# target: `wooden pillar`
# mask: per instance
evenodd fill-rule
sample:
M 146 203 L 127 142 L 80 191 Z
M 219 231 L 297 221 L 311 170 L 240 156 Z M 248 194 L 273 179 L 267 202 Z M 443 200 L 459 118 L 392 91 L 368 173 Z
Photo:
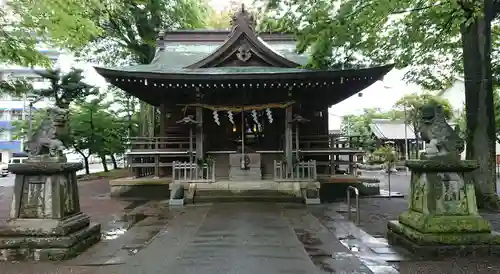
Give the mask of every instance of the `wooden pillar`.
M 160 105 L 160 117 L 159 122 L 160 120 L 160 127 L 159 125 L 160 132 L 158 136 L 161 137 L 165 137 L 165 133 L 166 113 L 166 107 L 164 103 L 163 103 L 161 104 Z
M 285 155 L 287 163 L 287 171 L 290 172 L 292 171 L 292 166 L 293 158 L 292 153 L 293 147 L 292 141 L 293 143 L 292 136 L 293 138 L 292 128 L 292 124 L 290 123 L 292 120 L 292 106 L 288 106 L 285 110 Z
M 196 158 L 199 159 L 204 159 L 203 135 L 203 108 L 201 107 L 196 107 L 196 120 L 198 123 L 196 126 L 196 145 L 195 150 L 196 148 Z

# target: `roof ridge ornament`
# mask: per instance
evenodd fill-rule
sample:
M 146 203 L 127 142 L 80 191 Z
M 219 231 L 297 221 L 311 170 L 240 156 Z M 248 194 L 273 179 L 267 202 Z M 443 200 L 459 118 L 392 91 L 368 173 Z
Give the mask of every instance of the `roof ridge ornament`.
M 251 13 L 246 10 L 248 9 L 245 9 L 245 4 L 243 3 L 242 2 L 241 9 L 232 16 L 231 20 L 231 24 L 233 28 L 233 30 L 239 26 L 241 27 L 245 27 L 245 26 L 249 28 L 253 31 L 255 30 L 256 24 L 255 16 Z

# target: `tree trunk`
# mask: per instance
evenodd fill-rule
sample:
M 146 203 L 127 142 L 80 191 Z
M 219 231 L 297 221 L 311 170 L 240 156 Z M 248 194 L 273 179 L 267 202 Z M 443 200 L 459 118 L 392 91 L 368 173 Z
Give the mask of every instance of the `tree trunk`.
M 99 156 L 101 160 L 104 172 L 109 172 L 109 170 L 107 164 L 105 155 L 99 155 Z
M 88 176 L 90 173 L 89 162 L 88 158 L 90 157 L 83 156 L 85 169 L 85 172 Z
M 90 152 L 88 156 L 85 155 L 82 151 L 78 150 L 76 150 L 77 154 L 78 152 L 82 157 L 84 161 L 85 174 L 89 175 L 90 173 L 89 163 L 88 159 L 90 156 Z
M 114 154 L 110 154 L 111 160 L 112 160 L 113 168 L 114 169 L 118 169 L 118 167 L 116 159 Z
M 493 103 L 493 96 L 491 62 L 491 18 L 492 4 L 491 0 L 485 0 L 484 5 L 485 16 L 475 18 L 471 24 L 462 26 L 461 31 L 463 50 L 464 75 L 465 83 L 466 122 L 467 126 L 466 131 L 466 159 L 475 160 L 479 162 L 479 167 L 473 174 L 476 191 L 476 199 L 479 207 L 484 207 L 494 209 L 500 208 L 496 194 L 495 161 L 495 123 Z M 480 4 L 482 1 L 476 0 Z

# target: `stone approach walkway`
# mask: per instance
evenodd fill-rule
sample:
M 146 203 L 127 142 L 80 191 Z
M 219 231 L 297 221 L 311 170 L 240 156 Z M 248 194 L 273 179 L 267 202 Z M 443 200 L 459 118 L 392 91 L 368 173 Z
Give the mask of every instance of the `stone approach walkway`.
M 158 273 L 226 273 L 230 274 L 261 273 L 385 273 L 500 273 L 499 263 L 484 257 L 480 260 L 460 259 L 436 262 L 420 261 L 404 250 L 390 247 L 377 230 L 381 230 L 382 218 L 393 218 L 388 215 L 382 215 L 370 226 L 370 221 L 377 213 L 374 209 L 379 208 L 380 212 L 388 211 L 391 215 L 397 209 L 396 205 L 404 203 L 404 199 L 370 199 L 362 200 L 363 213 L 362 226 L 369 234 L 359 229 L 342 215 L 346 208 L 344 203 L 307 207 L 300 204 L 247 203 L 225 204 L 207 204 L 189 205 L 182 208 L 168 208 L 166 201 L 121 201 L 109 198 L 109 187 L 105 180 L 80 183 L 81 204 L 84 211 L 103 225 L 103 240 L 86 252 L 71 261 L 52 263 L 0 263 L 0 273 L 24 274 L 49 273 L 123 274 Z M 6 219 L 10 198 L 9 189 L 0 187 L 0 220 Z

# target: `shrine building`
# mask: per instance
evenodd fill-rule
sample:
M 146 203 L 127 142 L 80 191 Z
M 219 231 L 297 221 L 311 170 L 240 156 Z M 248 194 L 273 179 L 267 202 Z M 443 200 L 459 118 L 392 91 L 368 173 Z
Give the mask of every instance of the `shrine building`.
M 232 17 L 232 30 L 216 30 L 173 31 L 162 34 L 158 39 L 157 52 L 151 64 L 114 68 L 96 67 L 97 72 L 110 83 L 156 108 L 155 131 L 148 136 L 131 138 L 131 149 L 127 154 L 131 175 L 135 178 L 171 178 L 170 184 L 197 184 L 199 188 L 204 184 L 264 181 L 273 184 L 290 184 L 290 188 L 301 188 L 317 181 L 318 177 L 334 175 L 336 167 L 340 164 L 338 155 L 349 155 L 349 164 L 360 150 L 333 146 L 329 136 L 328 123 L 328 108 L 368 87 L 380 79 L 392 69 L 394 65 L 341 69 L 306 69 L 307 55 L 296 53 L 294 36 L 278 33 L 256 33 L 254 17 L 243 8 Z M 348 172 L 355 176 L 352 166 Z

